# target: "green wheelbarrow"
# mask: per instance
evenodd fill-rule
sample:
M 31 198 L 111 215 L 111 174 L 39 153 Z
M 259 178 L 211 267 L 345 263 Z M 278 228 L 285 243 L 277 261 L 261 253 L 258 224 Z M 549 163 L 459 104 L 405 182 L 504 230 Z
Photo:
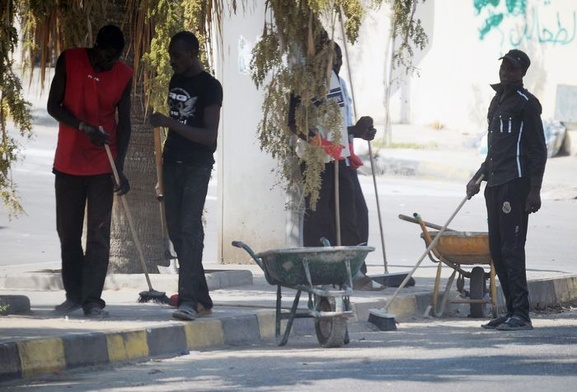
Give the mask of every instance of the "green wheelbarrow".
M 286 345 L 295 318 L 314 318 L 316 335 L 321 347 L 340 347 L 348 342 L 347 319 L 353 315 L 350 300 L 352 292 L 352 277 L 357 273 L 369 252 L 374 251 L 374 247 L 364 246 L 336 246 L 274 249 L 256 254 L 249 246 L 240 241 L 233 241 L 231 245 L 244 249 L 262 269 L 269 284 L 277 286 L 275 322 L 275 336 L 280 347 Z M 282 311 L 281 304 L 283 287 L 296 290 L 295 296 L 290 311 Z M 302 291 L 309 294 L 308 311 L 297 310 Z M 281 320 L 288 320 L 284 332 L 281 331 Z

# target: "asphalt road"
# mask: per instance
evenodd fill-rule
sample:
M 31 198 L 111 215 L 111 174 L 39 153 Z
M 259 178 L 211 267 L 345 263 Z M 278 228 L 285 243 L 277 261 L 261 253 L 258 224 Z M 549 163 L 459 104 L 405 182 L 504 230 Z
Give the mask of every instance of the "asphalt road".
M 359 176 L 370 213 L 370 234 L 369 243 L 377 249 L 368 255 L 366 263 L 376 271 L 384 271 L 385 260 L 390 272 L 405 271 L 413 266 L 425 249 L 418 226 L 398 219 L 398 214 L 411 215 L 416 211 L 427 221 L 443 225 L 463 199 L 465 184 L 457 180 L 452 181 L 426 178 L 394 176 L 377 176 L 377 193 L 379 197 L 386 258 L 383 254 L 374 187 L 371 176 Z M 24 145 L 25 159 L 16 164 L 13 171 L 13 178 L 17 185 L 26 214 L 10 221 L 4 210 L 0 214 L 0 266 L 8 269 L 10 265 L 27 266 L 38 269 L 59 267 L 59 243 L 55 228 L 55 216 L 52 165 L 54 145 L 56 140 L 54 124 L 47 120 L 35 128 L 36 138 Z M 558 198 L 545 194 L 542 209 L 530 217 L 527 251 L 529 271 L 540 276 L 548 276 L 560 273 L 577 273 L 577 266 L 574 262 L 574 255 L 577 250 L 575 243 L 570 240 L 577 220 L 577 201 L 573 198 Z M 463 205 L 450 226 L 459 231 L 486 231 L 486 212 L 482 195 L 478 195 Z M 217 260 L 217 186 L 214 181 L 209 188 L 206 205 L 207 219 L 204 260 L 208 267 Z M 423 264 L 423 268 L 435 268 L 431 265 Z
M 59 268 L 60 262 L 59 243 L 55 228 L 54 181 L 51 169 L 57 137 L 57 123 L 45 112 L 45 92 L 27 91 L 27 99 L 32 102 L 35 138 L 21 141 L 23 159 L 14 165 L 12 175 L 27 214 L 10 220 L 4 209 L 0 211 L 0 268 L 10 270 L 10 266 L 28 267 L 32 269 Z M 359 177 L 370 213 L 370 233 L 369 244 L 377 249 L 369 254 L 366 261 L 373 272 L 384 272 L 385 261 L 390 272 L 403 272 L 413 267 L 425 248 L 417 225 L 399 220 L 398 214 L 411 215 L 416 211 L 427 221 L 443 225 L 464 198 L 466 180 L 462 176 L 448 176 L 442 179 L 433 177 L 378 176 L 376 193 L 371 176 L 363 175 Z M 572 240 L 577 219 L 577 172 L 574 168 L 577 161 L 574 156 L 549 159 L 546 170 L 542 209 L 530 217 L 527 247 L 528 273 L 539 276 L 548 276 L 563 273 L 577 273 L 577 265 L 574 261 L 577 245 Z M 417 127 L 411 130 L 402 128 L 396 137 L 401 140 L 408 135 L 422 142 L 432 137 L 446 144 L 449 150 L 433 150 L 424 153 L 452 163 L 454 167 L 462 166 L 460 173 L 466 172 L 472 167 L 477 167 L 483 157 L 463 153 L 464 136 L 457 132 L 447 135 L 437 135 Z M 206 217 L 204 263 L 209 269 L 211 263 L 216 265 L 218 228 L 217 185 L 214 179 L 210 186 L 206 203 Z M 479 194 L 464 205 L 451 224 L 451 228 L 462 231 L 486 231 L 486 215 L 483 195 Z M 396 161 L 400 158 L 410 159 L 411 151 L 392 149 L 386 153 Z M 381 220 L 385 247 L 383 252 L 375 194 L 379 196 Z M 424 263 L 422 268 L 435 268 Z M 421 150 L 416 156 L 424 155 Z

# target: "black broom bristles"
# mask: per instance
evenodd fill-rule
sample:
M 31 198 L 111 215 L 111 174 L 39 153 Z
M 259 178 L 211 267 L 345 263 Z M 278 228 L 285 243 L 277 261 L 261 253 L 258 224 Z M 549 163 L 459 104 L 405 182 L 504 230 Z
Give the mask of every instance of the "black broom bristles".
M 169 304 L 170 300 L 169 299 L 165 294 L 165 292 L 161 292 L 154 290 L 150 290 L 148 291 L 143 291 L 139 293 L 138 303 L 139 302 L 140 303 L 153 302 L 161 304 Z

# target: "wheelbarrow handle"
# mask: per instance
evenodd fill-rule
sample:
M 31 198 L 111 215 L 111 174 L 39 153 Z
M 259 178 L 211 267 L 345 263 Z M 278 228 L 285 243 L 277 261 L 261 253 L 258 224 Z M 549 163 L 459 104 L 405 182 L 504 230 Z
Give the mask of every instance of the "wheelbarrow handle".
M 399 219 L 418 224 L 419 222 L 417 219 L 406 215 L 400 214 L 398 216 Z M 423 222 L 427 227 L 439 230 L 443 227 L 442 226 L 432 223 L 424 221 Z M 447 228 L 444 230 L 449 231 L 454 231 L 454 230 Z M 415 215 L 419 215 L 417 214 L 415 213 Z
M 256 254 L 248 245 L 241 241 L 232 241 L 232 246 L 243 249 L 250 255 L 263 271 L 266 271 L 265 267 L 262 261 Z

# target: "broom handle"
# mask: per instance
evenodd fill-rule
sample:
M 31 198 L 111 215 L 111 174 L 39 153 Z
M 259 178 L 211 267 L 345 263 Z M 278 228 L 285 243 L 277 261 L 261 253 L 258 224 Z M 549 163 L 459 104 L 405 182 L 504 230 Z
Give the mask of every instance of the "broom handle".
M 385 274 L 388 274 L 388 264 L 386 255 L 383 226 L 382 221 L 378 191 L 376 176 L 373 159 L 372 149 L 370 141 L 367 141 L 368 145 L 368 149 L 372 176 L 375 194 L 376 203 L 378 219 L 380 235 L 381 245 L 383 257 Z
M 342 246 L 341 237 L 340 213 L 340 204 L 339 181 L 339 160 L 335 158 L 334 163 L 334 184 L 335 190 L 335 218 L 336 236 L 337 246 Z
M 438 243 L 442 235 L 456 215 L 469 198 L 467 194 L 453 213 L 435 236 L 433 240 L 426 249 L 416 264 L 410 272 L 405 278 L 402 282 L 389 300 L 384 308 L 386 312 L 393 301 L 397 296 L 401 289 L 403 289 L 410 279 L 416 270 L 424 259 L 429 253 Z M 482 173 L 478 179 L 477 178 L 476 185 L 480 184 L 484 176 Z
M 376 178 L 373 161 L 372 147 L 370 141 L 367 141 L 368 143 L 369 156 L 375 194 L 378 218 L 380 234 L 381 245 L 383 256 L 385 274 L 388 274 L 388 263 L 386 257 L 385 243 L 384 238 L 383 227 L 380 208 Z M 342 7 L 339 9 L 341 25 L 341 32 L 343 36 L 344 48 L 344 52 L 347 63 L 347 69 L 350 88 L 350 92 L 354 115 L 357 116 L 357 111 L 352 76 L 349 59 L 347 41 L 343 21 L 343 16 Z
M 129 225 L 133 239 L 139 255 L 139 259 L 141 263 L 145 276 L 148 286 L 150 291 L 153 291 L 152 285 L 149 277 L 141 245 L 137 236 L 136 231 L 130 210 L 126 198 L 124 196 L 120 196 L 123 206 Z M 120 186 L 120 179 L 113 157 L 108 144 L 105 144 L 104 146 L 111 166 L 116 184 Z M 102 127 L 99 128 L 103 131 Z
M 164 201 L 163 173 L 162 150 L 162 138 L 161 133 L 162 131 L 160 127 L 155 127 L 154 130 L 155 154 L 156 171 L 157 175 L 159 207 L 161 226 L 161 232 L 165 248 L 165 255 L 172 257 L 170 249 L 168 231 L 166 221 L 166 215 Z

